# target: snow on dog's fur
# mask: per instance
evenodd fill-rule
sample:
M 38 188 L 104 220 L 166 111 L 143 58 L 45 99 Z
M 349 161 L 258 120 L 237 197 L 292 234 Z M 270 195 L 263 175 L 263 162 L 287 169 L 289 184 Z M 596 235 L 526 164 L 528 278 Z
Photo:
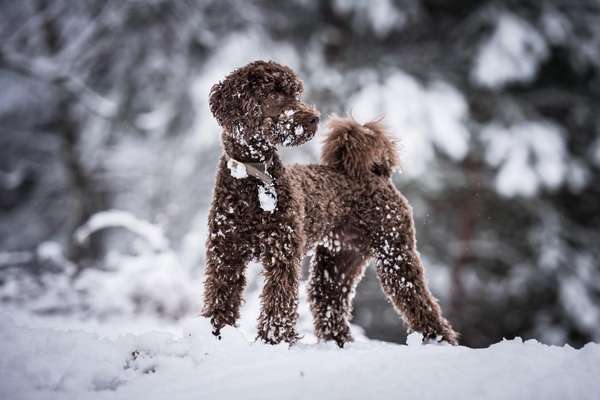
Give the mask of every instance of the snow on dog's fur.
M 325 340 L 333 340 L 340 346 L 352 339 L 348 323 L 355 287 L 362 276 L 368 260 L 374 257 L 378 275 L 384 292 L 412 330 L 421 332 L 425 339 L 436 339 L 456 343 L 457 335 L 441 312 L 436 300 L 428 289 L 417 250 L 411 209 L 406 200 L 394 187 L 389 178 L 399 162 L 394 144 L 378 121 L 362 125 L 349 118 L 334 117 L 330 122 L 320 165 L 283 166 L 277 154 L 277 146 L 302 144 L 314 136 L 318 121 L 318 112 L 300 100 L 304 85 L 291 69 L 273 62 L 257 61 L 234 71 L 211 89 L 210 100 L 211 111 L 221 126 L 224 152 L 219 165 L 210 216 L 203 316 L 210 317 L 216 336 L 224 325 L 234 325 L 238 317 L 245 282 L 245 266 L 251 259 L 259 260 L 264 268 L 265 283 L 261 297 L 262 307 L 258 323 L 258 336 L 267 343 L 296 342 L 296 326 L 301 259 L 308 249 L 315 248 L 311 269 L 309 296 L 317 336 Z M 260 170 L 262 174 L 248 174 L 253 168 Z

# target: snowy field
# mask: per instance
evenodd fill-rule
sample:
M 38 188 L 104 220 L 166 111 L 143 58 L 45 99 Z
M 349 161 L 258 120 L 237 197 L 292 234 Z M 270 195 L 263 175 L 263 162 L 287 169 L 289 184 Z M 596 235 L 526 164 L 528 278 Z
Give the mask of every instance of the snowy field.
M 50 328 L 44 326 L 44 319 L 15 319 L 3 314 L 0 326 L 0 399 L 12 400 L 25 399 L 178 399 L 365 399 L 597 399 L 600 392 L 600 344 L 590 343 L 581 349 L 547 346 L 535 341 L 507 340 L 484 349 L 421 344 L 417 333 L 410 335 L 406 346 L 363 339 L 340 350 L 333 344 L 301 343 L 291 348 L 285 345 L 269 346 L 254 341 L 240 330 L 231 328 L 225 330 L 221 342 L 210 335 L 209 323 L 204 318 L 192 318 L 174 326 L 152 327 L 142 321 L 131 321 L 110 332 L 100 324 L 80 325 L 76 330 L 67 322 L 62 327 L 55 320 Z

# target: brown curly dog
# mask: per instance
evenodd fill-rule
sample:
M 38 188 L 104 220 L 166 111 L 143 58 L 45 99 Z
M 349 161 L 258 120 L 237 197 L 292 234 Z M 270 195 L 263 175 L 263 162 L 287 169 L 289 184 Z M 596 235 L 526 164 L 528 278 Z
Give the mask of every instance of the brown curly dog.
M 264 268 L 264 286 L 261 296 L 261 310 L 258 322 L 258 336 L 267 343 L 295 342 L 301 259 L 308 249 L 316 249 L 312 261 L 309 294 L 317 337 L 326 340 L 333 340 L 340 346 L 352 340 L 348 323 L 352 309 L 351 303 L 357 283 L 363 275 L 368 259 L 375 258 L 379 277 L 384 292 L 411 329 L 421 332 L 426 339 L 443 340 L 455 344 L 458 336 L 441 313 L 440 308 L 428 289 L 417 250 L 411 209 L 405 198 L 396 190 L 390 179 L 398 160 L 394 145 L 377 121 L 361 125 L 349 118 L 332 118 L 320 165 L 284 166 L 277 155 L 277 146 L 298 145 L 311 139 L 317 130 L 319 113 L 301 101 L 303 83 L 291 69 L 273 62 L 257 61 L 234 71 L 210 90 L 210 108 L 221 127 L 224 152 L 219 164 L 213 201 L 209 216 L 209 232 L 205 278 L 205 301 L 203 315 L 210 318 L 216 336 L 224 325 L 234 325 L 238 317 L 245 283 L 245 266 L 251 259 L 259 260 Z

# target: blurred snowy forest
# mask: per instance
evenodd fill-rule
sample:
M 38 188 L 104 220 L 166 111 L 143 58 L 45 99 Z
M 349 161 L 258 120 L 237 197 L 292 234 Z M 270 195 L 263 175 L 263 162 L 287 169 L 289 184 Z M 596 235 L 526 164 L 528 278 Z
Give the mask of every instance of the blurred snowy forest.
M 385 123 L 401 141 L 402 172 L 393 179 L 414 207 L 419 245 L 431 287 L 467 346 L 486 346 L 504 337 L 534 337 L 546 343 L 579 345 L 600 338 L 600 4 L 597 0 L 325 0 L 321 1 L 229 0 L 0 0 L 0 308 L 13 314 L 111 325 L 111 321 L 153 318 L 167 323 L 198 313 L 202 297 L 202 274 L 207 212 L 220 145 L 219 130 L 207 107 L 209 88 L 231 70 L 255 59 L 272 59 L 294 67 L 305 81 L 306 98 L 324 114 L 351 112 L 361 121 L 385 115 Z M 382 294 L 375 275 L 369 270 L 355 297 L 355 322 L 369 337 L 403 342 L 405 329 Z M 320 135 L 310 143 L 284 152 L 288 162 L 318 162 Z M 260 268 L 254 265 L 244 321 L 254 322 Z M 308 308 L 303 299 L 301 325 L 310 328 Z

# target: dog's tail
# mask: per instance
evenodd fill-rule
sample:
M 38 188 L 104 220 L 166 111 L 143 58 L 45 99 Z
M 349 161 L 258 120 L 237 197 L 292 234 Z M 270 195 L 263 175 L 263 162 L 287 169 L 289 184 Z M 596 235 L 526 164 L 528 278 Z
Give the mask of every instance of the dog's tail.
M 328 129 L 327 135 L 324 141 L 321 156 L 321 163 L 332 167 L 341 172 L 354 177 L 362 177 L 377 176 L 390 177 L 400 164 L 395 141 L 388 135 L 380 119 L 363 124 L 359 123 L 351 117 L 341 117 L 333 115 L 327 123 Z

